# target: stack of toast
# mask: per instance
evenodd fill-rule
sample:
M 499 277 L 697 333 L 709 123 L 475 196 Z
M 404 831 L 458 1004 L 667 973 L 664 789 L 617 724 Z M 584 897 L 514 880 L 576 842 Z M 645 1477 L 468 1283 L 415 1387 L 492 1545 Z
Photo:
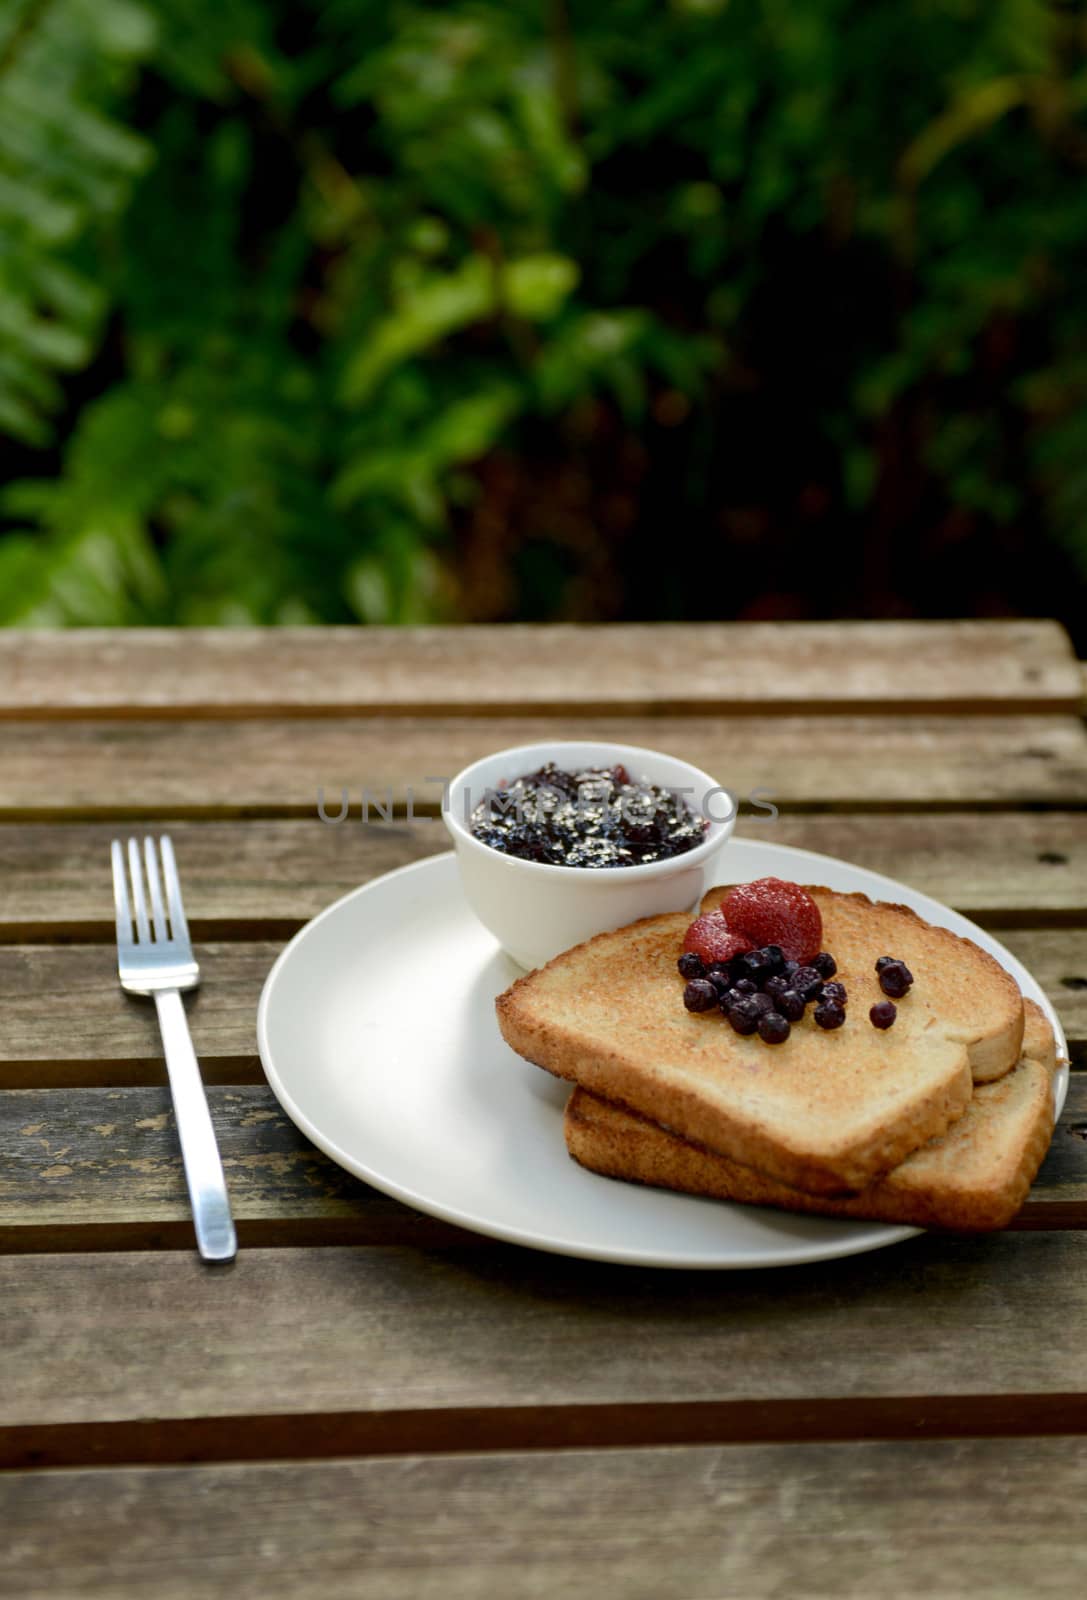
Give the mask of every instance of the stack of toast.
M 757 1205 L 966 1231 L 1003 1227 L 1018 1211 L 1048 1147 L 1054 1120 L 1055 1041 L 1047 1019 L 995 960 L 970 941 L 921 920 L 911 909 L 809 886 L 823 920 L 823 945 L 833 953 L 850 1001 L 847 1025 L 825 1032 L 807 1015 L 781 1047 L 736 1034 L 720 1015 L 694 1015 L 683 1008 L 676 961 L 690 918 L 685 913 L 655 916 L 591 939 L 514 982 L 496 1001 L 500 1031 L 518 1054 L 576 1085 L 565 1111 L 568 1152 L 583 1165 L 606 1176 Z M 892 1028 L 882 1032 L 868 1023 L 868 1007 L 882 999 L 874 961 L 885 951 L 906 962 L 915 979 Z M 706 894 L 702 910 L 719 907 L 726 887 Z

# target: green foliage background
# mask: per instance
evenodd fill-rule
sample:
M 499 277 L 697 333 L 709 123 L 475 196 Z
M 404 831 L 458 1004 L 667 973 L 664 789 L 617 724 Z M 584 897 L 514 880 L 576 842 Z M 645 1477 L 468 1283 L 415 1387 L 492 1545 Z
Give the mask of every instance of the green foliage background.
M 1087 25 L 1079 6 L 1010 0 L 454 0 L 442 6 L 363 0 L 5 0 L 0 10 L 0 428 L 8 442 L 0 544 L 0 620 L 10 623 L 200 623 L 753 613 L 768 581 L 779 609 L 924 610 L 924 596 L 895 588 L 896 549 L 974 567 L 993 548 L 1012 564 L 1047 538 L 1058 562 L 1087 561 Z M 684 528 L 720 566 L 673 571 Z M 750 576 L 758 560 L 782 561 L 794 580 Z M 846 592 L 827 568 L 860 572 Z

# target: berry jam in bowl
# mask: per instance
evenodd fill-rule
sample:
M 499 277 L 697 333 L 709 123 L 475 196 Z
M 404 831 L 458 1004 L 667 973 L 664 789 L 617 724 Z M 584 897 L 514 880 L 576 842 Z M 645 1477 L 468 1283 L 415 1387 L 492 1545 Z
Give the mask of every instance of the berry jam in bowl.
M 589 937 L 656 913 L 690 910 L 718 876 L 718 859 L 736 820 L 732 797 L 709 774 L 678 758 L 646 748 L 595 741 L 567 741 L 508 748 L 467 766 L 449 783 L 441 812 L 453 842 L 464 893 L 475 914 L 519 965 L 534 968 Z

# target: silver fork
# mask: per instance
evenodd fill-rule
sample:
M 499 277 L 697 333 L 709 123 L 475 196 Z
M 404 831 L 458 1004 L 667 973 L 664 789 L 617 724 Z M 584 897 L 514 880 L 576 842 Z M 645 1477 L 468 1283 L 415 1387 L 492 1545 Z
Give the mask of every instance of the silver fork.
M 159 840 L 166 897 L 164 906 L 155 841 L 151 836 L 142 841 L 150 906 L 149 920 L 138 841 L 130 837 L 126 846 L 135 915 L 135 937 L 125 873 L 125 855 L 119 840 L 111 844 L 120 985 L 126 992 L 155 998 L 199 1252 L 206 1262 L 230 1261 L 236 1256 L 236 1239 L 221 1160 L 180 992 L 198 986 L 200 974 L 190 940 L 171 840 L 165 835 Z

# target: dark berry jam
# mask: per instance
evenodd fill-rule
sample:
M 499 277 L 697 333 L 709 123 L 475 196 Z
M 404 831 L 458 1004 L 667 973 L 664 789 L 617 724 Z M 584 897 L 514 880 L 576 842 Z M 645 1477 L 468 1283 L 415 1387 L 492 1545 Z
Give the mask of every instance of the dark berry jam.
M 633 781 L 623 765 L 570 772 L 550 763 L 489 791 L 471 813 L 470 825 L 473 836 L 500 852 L 547 864 L 595 868 L 634 866 L 667 859 L 687 852 L 704 841 L 708 822 L 694 812 L 681 795 L 649 783 Z

